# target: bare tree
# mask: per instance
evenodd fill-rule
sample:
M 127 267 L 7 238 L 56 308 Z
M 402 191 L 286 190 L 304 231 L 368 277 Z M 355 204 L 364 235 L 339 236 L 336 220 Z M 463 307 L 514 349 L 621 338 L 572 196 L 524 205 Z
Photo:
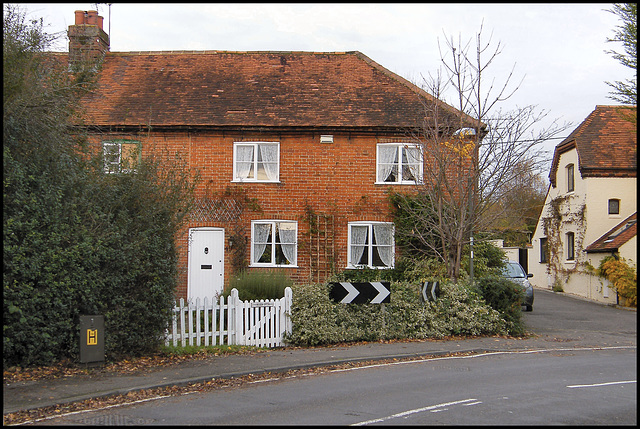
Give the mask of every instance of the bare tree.
M 406 220 L 395 227 L 400 246 L 407 245 L 410 251 L 419 251 L 438 258 L 447 266 L 447 275 L 454 279 L 459 279 L 463 249 L 469 243 L 474 231 L 489 231 L 505 213 L 505 208 L 515 209 L 499 202 L 515 190 L 524 165 L 535 171 L 546 161 L 541 144 L 567 129 L 570 123 L 559 127 L 555 120 L 550 126 L 541 130 L 536 128 L 547 115 L 544 111 L 538 113 L 535 106 L 528 106 L 504 112 L 498 106 L 516 92 L 521 84 L 512 85 L 514 73 L 513 68 L 501 85 L 494 79 L 489 81 L 487 71 L 502 51 L 501 45 L 483 41 L 482 26 L 474 39 L 464 44 L 449 37 L 440 51 L 442 67 L 436 74 L 423 79 L 423 88 L 434 98 L 424 101 L 425 125 L 412 136 L 422 150 L 424 161 L 424 179 L 414 192 L 394 195 L 394 202 Z M 454 101 L 444 104 L 445 95 L 450 93 Z M 457 112 L 452 111 L 447 105 L 456 107 Z

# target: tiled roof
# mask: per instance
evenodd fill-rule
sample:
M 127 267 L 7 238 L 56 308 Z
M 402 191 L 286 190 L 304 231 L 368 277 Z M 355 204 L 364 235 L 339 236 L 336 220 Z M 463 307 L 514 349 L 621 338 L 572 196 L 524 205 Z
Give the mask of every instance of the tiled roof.
M 574 131 L 555 148 L 550 174 L 550 182 L 555 186 L 559 159 L 560 155 L 575 147 L 578 154 L 580 175 L 584 177 L 636 177 L 637 167 L 637 143 L 636 106 L 596 106 L 596 108 Z M 633 121 L 627 120 L 633 116 Z
M 601 237 L 585 249 L 588 253 L 609 252 L 615 252 L 621 246 L 633 237 L 637 235 L 637 211 Z
M 381 128 L 414 127 L 423 123 L 424 108 L 418 96 L 433 99 L 418 87 L 381 66 L 359 52 L 330 53 L 292 52 L 179 51 L 175 52 L 107 52 L 99 77 L 97 89 L 85 99 L 88 112 L 87 123 L 100 126 L 253 127 L 314 127 Z

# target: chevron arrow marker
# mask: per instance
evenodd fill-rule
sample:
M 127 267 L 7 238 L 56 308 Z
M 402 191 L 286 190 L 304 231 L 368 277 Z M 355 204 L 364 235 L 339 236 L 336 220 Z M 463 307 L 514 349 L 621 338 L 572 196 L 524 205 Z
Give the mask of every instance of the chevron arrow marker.
M 390 292 L 382 283 L 378 282 L 371 282 L 371 285 L 375 287 L 375 288 L 378 292 L 378 295 L 371 300 L 371 303 L 382 303 L 385 298 L 389 295 L 390 295 Z
M 351 303 L 355 297 L 359 295 L 360 292 L 350 283 L 348 282 L 342 282 L 340 283 L 348 293 L 341 301 L 341 303 Z

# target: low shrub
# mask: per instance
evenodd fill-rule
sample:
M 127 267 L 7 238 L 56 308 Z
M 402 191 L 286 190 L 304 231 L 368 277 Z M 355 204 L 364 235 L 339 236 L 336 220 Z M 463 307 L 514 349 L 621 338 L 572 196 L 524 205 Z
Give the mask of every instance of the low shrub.
M 231 279 L 229 289 L 224 294 L 226 298 L 230 294 L 230 290 L 234 288 L 238 290 L 238 295 L 241 300 L 262 300 L 279 299 L 284 297 L 284 288 L 293 286 L 293 281 L 284 273 L 280 271 L 242 271 L 239 275 Z
M 477 292 L 467 285 L 463 284 L 444 283 L 441 287 L 441 295 L 436 302 L 423 302 L 420 293 L 420 286 L 406 282 L 396 282 L 391 285 L 391 302 L 387 304 L 342 304 L 331 301 L 329 297 L 329 286 L 324 284 L 308 285 L 297 285 L 293 287 L 293 301 L 291 310 L 292 332 L 285 336 L 285 341 L 291 345 L 308 346 L 358 341 L 375 341 L 384 339 L 425 338 L 441 338 L 453 335 L 490 335 L 507 333 L 505 321 L 501 319 L 500 314 L 488 306 Z
M 632 307 L 637 307 L 637 271 L 634 266 L 630 266 L 624 258 L 621 259 L 614 256 L 609 256 L 601 261 L 597 274 L 602 277 L 606 278 L 610 282 L 612 286 L 621 297 L 625 298 L 625 305 Z
M 521 309 L 524 298 L 524 291 L 520 285 L 510 280 L 500 277 L 489 276 L 477 279 L 475 284 L 485 302 L 493 309 L 498 311 L 507 324 L 508 333 L 512 335 L 520 335 L 524 334 L 524 328 Z

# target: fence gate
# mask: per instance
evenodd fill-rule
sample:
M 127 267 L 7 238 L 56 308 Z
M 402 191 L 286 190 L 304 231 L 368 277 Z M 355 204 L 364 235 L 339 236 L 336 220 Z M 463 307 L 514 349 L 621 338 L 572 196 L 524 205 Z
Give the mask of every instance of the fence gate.
M 201 345 L 248 345 L 260 347 L 276 347 L 284 345 L 283 336 L 285 332 L 291 332 L 290 312 L 292 299 L 292 288 L 287 287 L 283 298 L 274 300 L 242 301 L 238 298 L 238 291 L 234 288 L 228 298 L 226 304 L 223 296 L 210 300 L 206 297 L 203 299 L 197 298 L 185 304 L 184 299 L 180 299 L 180 304 L 174 307 L 172 324 L 167 331 L 165 337 L 165 344 L 174 346 Z

